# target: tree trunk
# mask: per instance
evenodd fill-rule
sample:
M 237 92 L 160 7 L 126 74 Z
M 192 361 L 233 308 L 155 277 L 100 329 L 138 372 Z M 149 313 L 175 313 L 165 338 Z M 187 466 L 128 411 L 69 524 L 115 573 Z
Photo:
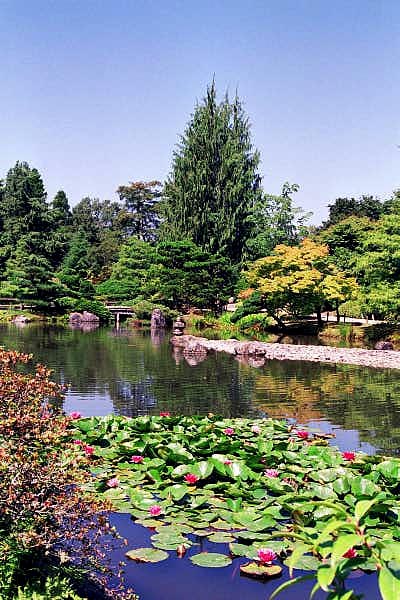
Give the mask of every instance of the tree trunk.
M 319 306 L 316 311 L 317 317 L 318 326 L 322 328 L 323 324 L 321 312 L 321 308 Z

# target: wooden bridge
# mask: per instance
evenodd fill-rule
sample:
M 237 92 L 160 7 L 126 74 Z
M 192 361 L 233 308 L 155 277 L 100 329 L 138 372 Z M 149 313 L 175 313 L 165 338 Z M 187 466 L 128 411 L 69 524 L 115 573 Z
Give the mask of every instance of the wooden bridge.
M 130 306 L 124 306 L 118 305 L 114 303 L 105 303 L 106 307 L 115 318 L 115 325 L 118 330 L 121 316 L 127 317 L 131 317 L 135 314 L 133 310 Z

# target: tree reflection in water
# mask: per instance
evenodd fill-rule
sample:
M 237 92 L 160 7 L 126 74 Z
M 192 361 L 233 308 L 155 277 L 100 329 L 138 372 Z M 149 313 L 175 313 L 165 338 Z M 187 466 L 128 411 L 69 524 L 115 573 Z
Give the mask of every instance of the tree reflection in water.
M 295 419 L 305 424 L 322 422 L 343 432 L 357 430 L 360 441 L 371 444 L 388 454 L 398 454 L 400 446 L 400 372 L 344 365 L 321 364 L 298 361 L 263 361 L 250 364 L 242 358 L 238 361 L 229 355 L 217 354 L 185 357 L 181 352 L 172 349 L 162 331 L 150 332 L 127 330 L 115 331 L 103 328 L 85 333 L 60 327 L 29 324 L 23 328 L 10 325 L 0 326 L 0 345 L 33 353 L 36 359 L 52 367 L 59 382 L 72 384 L 67 396 L 67 409 L 88 410 L 92 414 L 104 414 L 111 411 L 130 416 L 167 410 L 174 414 L 213 413 L 229 416 L 267 415 Z

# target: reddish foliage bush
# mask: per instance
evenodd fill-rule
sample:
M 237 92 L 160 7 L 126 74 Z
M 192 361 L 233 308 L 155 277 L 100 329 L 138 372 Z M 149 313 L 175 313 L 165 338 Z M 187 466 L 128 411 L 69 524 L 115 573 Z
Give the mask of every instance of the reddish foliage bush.
M 11 598 L 17 586 L 28 582 L 32 570 L 46 574 L 46 568 L 50 565 L 71 565 L 77 571 L 83 572 L 101 588 L 106 589 L 107 571 L 103 558 L 106 553 L 104 545 L 111 532 L 107 517 L 108 506 L 82 494 L 77 484 L 90 477 L 89 468 L 83 468 L 91 458 L 88 453 L 77 453 L 72 443 L 67 441 L 66 431 L 71 418 L 63 416 L 60 408 L 62 388 L 49 379 L 51 371 L 38 364 L 33 373 L 29 371 L 30 355 L 0 350 L 0 559 L 3 565 L 8 565 L 6 581 L 0 582 L 4 594 L 8 588 Z M 123 597 L 122 591 L 117 591 L 118 598 Z

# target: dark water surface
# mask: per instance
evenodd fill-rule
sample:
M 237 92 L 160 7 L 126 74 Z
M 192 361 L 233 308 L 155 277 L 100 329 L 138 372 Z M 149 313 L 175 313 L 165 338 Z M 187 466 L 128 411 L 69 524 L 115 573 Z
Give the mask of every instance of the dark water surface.
M 131 416 L 168 410 L 175 414 L 206 414 L 210 412 L 232 417 L 265 415 L 295 419 L 306 426 L 334 432 L 336 436 L 334 442 L 343 450 L 360 450 L 370 453 L 400 454 L 400 370 L 375 369 L 349 365 L 336 365 L 297 361 L 269 361 L 264 367 L 256 368 L 223 353 L 213 354 L 198 364 L 191 358 L 189 364 L 182 354 L 173 352 L 168 337 L 150 335 L 149 331 L 100 329 L 86 333 L 61 327 L 34 324 L 21 327 L 10 325 L 0 326 L 0 345 L 34 354 L 35 359 L 52 367 L 56 380 L 70 385 L 65 402 L 65 411 L 77 410 L 85 415 L 104 415 L 111 412 Z
M 77 410 L 85 415 L 103 415 L 111 412 L 131 416 L 168 410 L 175 414 L 205 414 L 212 412 L 227 416 L 268 416 L 296 419 L 310 429 L 333 431 L 336 435 L 334 443 L 344 450 L 361 450 L 371 453 L 400 454 L 400 371 L 296 361 L 271 361 L 258 369 L 224 354 L 211 355 L 201 362 L 188 361 L 179 353 L 174 353 L 166 337 L 154 336 L 148 332 L 101 329 L 89 332 L 75 331 L 61 327 L 34 324 L 21 327 L 10 325 L 0 325 L 0 346 L 34 354 L 36 360 L 54 369 L 54 379 L 70 386 L 65 401 L 65 411 Z M 187 559 L 178 559 L 173 552 L 168 561 L 155 565 L 127 564 L 127 579 L 144 600 L 266 600 L 271 592 L 282 582 L 284 578 L 263 583 L 242 577 L 239 571 L 240 559 L 236 559 L 232 567 L 221 569 L 205 569 L 193 566 Z M 115 515 L 114 520 L 122 534 L 129 540 L 129 548 L 147 546 L 151 532 L 131 521 L 128 515 Z M 364 576 L 352 582 L 359 593 L 363 593 L 365 600 L 379 599 L 375 576 Z M 313 583 L 289 589 L 281 595 L 282 600 L 307 599 Z M 224 552 L 227 548 L 214 544 L 213 551 Z M 194 546 L 188 553 L 197 553 L 200 547 Z M 320 600 L 327 595 L 320 593 L 314 599 Z

